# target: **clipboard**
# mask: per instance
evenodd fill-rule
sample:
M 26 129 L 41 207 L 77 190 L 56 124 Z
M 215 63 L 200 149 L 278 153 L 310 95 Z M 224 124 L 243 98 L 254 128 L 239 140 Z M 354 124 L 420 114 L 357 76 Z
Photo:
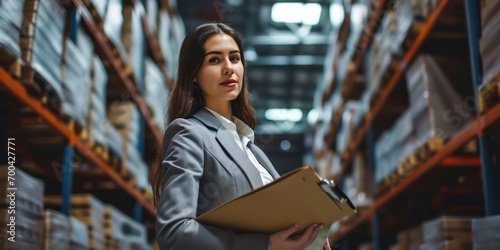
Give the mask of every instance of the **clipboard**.
M 333 181 L 323 180 L 309 165 L 293 170 L 270 183 L 241 196 L 235 198 L 207 212 L 196 218 L 197 222 L 237 231 L 253 233 L 273 233 L 287 228 L 298 223 L 300 232 L 313 223 L 322 223 L 326 227 L 346 216 L 357 212 L 351 201 Z

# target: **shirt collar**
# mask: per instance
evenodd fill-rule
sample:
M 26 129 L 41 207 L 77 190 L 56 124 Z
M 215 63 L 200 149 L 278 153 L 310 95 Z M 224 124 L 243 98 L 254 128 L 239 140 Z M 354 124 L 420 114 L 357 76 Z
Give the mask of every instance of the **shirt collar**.
M 226 129 L 235 131 L 239 135 L 245 137 L 246 137 L 251 141 L 253 142 L 255 136 L 254 132 L 249 126 L 239 119 L 237 117 L 233 116 L 233 121 L 231 121 L 223 116 L 212 110 L 206 107 L 204 108 L 206 109 L 212 113 Z

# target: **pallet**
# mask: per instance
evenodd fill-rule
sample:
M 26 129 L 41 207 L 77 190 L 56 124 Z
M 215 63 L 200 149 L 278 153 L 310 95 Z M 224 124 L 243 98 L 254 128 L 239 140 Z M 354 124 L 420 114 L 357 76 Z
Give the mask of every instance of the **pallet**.
M 494 76 L 490 82 L 482 86 L 479 90 L 478 96 L 479 110 L 480 114 L 484 114 L 489 110 L 495 106 L 499 101 L 500 103 L 500 72 L 498 72 L 498 73 L 495 77 Z
M 4 68 L 8 73 L 14 77 L 14 78 L 19 79 L 21 78 L 21 73 L 22 67 L 24 63 L 21 59 L 16 57 L 9 52 L 6 48 L 3 48 L 1 44 L 0 47 L 0 67 Z
M 385 180 L 377 186 L 376 191 L 377 197 L 388 191 L 398 183 L 410 175 L 424 162 L 435 153 L 444 147 L 445 141 L 443 138 L 433 137 L 427 140 L 423 145 L 418 148 L 404 160 L 400 163 L 395 171 L 388 176 L 387 176 Z
M 82 2 L 84 5 L 88 10 L 91 15 L 96 26 L 100 31 L 104 31 L 104 21 L 95 7 L 92 2 L 93 1 L 87 0 L 83 0 Z
M 40 99 L 42 103 L 58 116 L 60 115 L 61 111 L 61 99 L 53 88 L 48 81 L 41 76 L 36 70 L 29 65 L 23 65 L 21 71 L 20 83 L 24 86 L 28 93 L 36 98 Z
M 86 139 L 88 140 L 84 140 L 95 154 L 97 154 L 100 158 L 106 162 L 109 162 L 109 155 L 108 148 L 99 143 L 95 141 L 91 138 Z
M 68 115 L 61 112 L 60 114 L 60 118 L 67 126 L 71 131 L 75 132 L 76 135 L 80 138 L 81 138 L 85 135 L 82 134 L 89 134 L 85 131 L 87 130 L 73 118 Z

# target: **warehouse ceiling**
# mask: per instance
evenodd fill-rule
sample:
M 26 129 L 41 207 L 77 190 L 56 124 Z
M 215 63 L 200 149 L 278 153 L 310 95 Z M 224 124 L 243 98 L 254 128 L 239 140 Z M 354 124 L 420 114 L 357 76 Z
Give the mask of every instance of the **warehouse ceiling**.
M 250 81 L 249 85 L 259 124 L 256 131 L 261 134 L 303 134 L 307 129 L 307 114 L 311 110 L 316 86 L 323 72 L 323 64 L 327 46 L 327 37 L 330 32 L 329 0 L 317 1 L 303 1 L 309 3 L 319 3 L 321 7 L 319 23 L 315 25 L 308 25 L 301 23 L 286 23 L 274 22 L 271 17 L 272 5 L 278 1 L 264 0 L 181 0 L 176 3 L 188 31 L 203 23 L 221 21 L 240 31 L 245 41 L 245 53 L 248 63 L 247 71 Z M 289 109 L 301 109 L 303 116 L 298 122 L 282 121 L 272 121 L 266 118 L 265 111 L 272 108 Z M 290 1 L 298 4 L 302 1 Z M 294 115 L 298 112 L 290 112 Z

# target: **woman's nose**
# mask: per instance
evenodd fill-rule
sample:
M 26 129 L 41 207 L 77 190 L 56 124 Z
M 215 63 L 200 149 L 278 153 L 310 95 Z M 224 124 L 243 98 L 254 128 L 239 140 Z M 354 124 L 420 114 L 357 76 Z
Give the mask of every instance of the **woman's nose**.
M 232 63 L 229 59 L 226 59 L 224 64 L 223 73 L 224 74 L 232 74 L 234 71 Z

